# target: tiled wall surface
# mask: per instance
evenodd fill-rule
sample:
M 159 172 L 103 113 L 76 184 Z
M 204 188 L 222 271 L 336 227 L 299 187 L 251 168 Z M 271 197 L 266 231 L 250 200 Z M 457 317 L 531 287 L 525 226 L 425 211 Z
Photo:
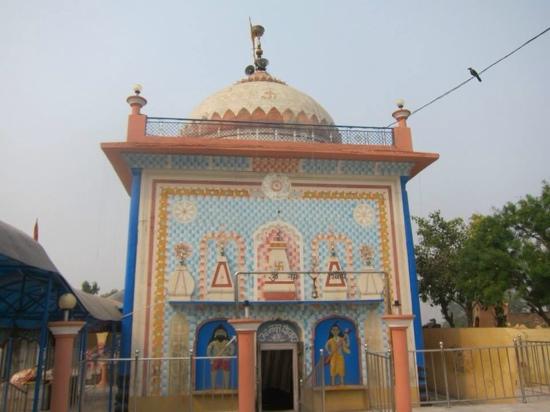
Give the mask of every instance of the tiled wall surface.
M 307 159 L 282 165 L 274 159 L 257 162 L 251 158 L 203 156 L 148 155 L 128 154 L 127 160 L 131 166 L 147 168 L 146 191 L 140 202 L 148 214 L 141 217 L 147 221 L 148 232 L 141 234 L 141 242 L 150 246 L 142 248 L 142 278 L 149 280 L 135 284 L 145 309 L 135 319 L 141 326 L 133 340 L 143 347 L 148 355 L 156 357 L 169 356 L 173 344 L 170 337 L 179 335 L 170 331 L 171 320 L 174 316 L 185 317 L 189 332 L 189 341 L 184 347 L 193 348 L 196 330 L 200 324 L 211 319 L 233 317 L 233 307 L 228 296 L 225 303 L 209 297 L 213 274 L 220 259 L 220 244 L 230 272 L 262 270 L 268 257 L 269 241 L 278 230 L 287 245 L 287 252 L 292 270 L 327 270 L 329 257 L 333 251 L 345 271 L 375 270 L 388 273 L 391 278 L 397 277 L 395 238 L 404 235 L 395 221 L 394 210 L 395 195 L 391 179 L 373 182 L 369 176 L 398 176 L 408 174 L 411 165 L 400 163 L 338 161 Z M 266 320 L 279 319 L 292 321 L 300 328 L 304 344 L 306 372 L 311 369 L 313 333 L 316 322 L 333 315 L 349 318 L 355 322 L 361 345 L 371 340 L 386 348 L 386 334 L 380 320 L 385 307 L 379 298 L 362 303 L 355 276 L 348 275 L 348 294 L 342 302 L 328 301 L 322 295 L 313 299 L 313 282 L 309 276 L 300 277 L 297 282 L 301 303 L 285 304 L 275 302 L 252 305 L 254 316 Z M 193 280 L 193 293 L 179 301 L 172 301 L 167 293 L 168 282 L 182 267 Z M 240 286 L 240 299 L 262 300 L 262 284 L 258 277 L 246 276 Z M 159 390 L 164 390 L 168 384 L 167 377 L 157 376 L 156 380 Z M 366 245 L 372 252 L 372 259 L 367 263 L 360 252 Z M 185 244 L 188 252 L 183 260 L 177 253 L 177 246 Z M 323 175 L 341 176 L 338 181 L 322 179 Z M 174 173 L 173 169 L 188 169 L 185 174 Z
M 409 162 L 389 162 L 315 159 L 290 159 L 268 158 L 256 158 L 220 156 L 179 155 L 128 153 L 123 156 L 129 166 L 138 168 L 151 169 L 211 170 L 228 171 L 247 171 L 270 172 L 298 173 L 328 175 L 362 175 L 385 176 L 405 176 L 409 174 L 413 164 Z

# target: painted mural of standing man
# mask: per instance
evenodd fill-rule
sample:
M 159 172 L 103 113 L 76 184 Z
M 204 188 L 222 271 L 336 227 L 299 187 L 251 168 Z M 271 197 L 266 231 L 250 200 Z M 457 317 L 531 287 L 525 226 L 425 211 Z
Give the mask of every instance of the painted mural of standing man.
M 211 339 L 207 347 L 207 356 L 212 357 L 233 356 L 235 351 L 233 343 L 230 339 L 227 330 L 220 324 L 214 331 Z M 216 383 L 219 371 L 223 373 L 223 388 L 225 389 L 229 388 L 231 368 L 231 359 L 213 359 L 210 361 L 211 385 L 212 390 L 216 388 Z
M 328 339 L 325 345 L 325 349 L 328 355 L 325 360 L 325 364 L 329 364 L 330 366 L 331 385 L 336 385 L 336 377 L 339 377 L 339 384 L 344 384 L 345 372 L 345 361 L 344 356 L 350 353 L 349 340 L 349 330 L 347 329 L 342 332 L 337 322 L 331 326 Z

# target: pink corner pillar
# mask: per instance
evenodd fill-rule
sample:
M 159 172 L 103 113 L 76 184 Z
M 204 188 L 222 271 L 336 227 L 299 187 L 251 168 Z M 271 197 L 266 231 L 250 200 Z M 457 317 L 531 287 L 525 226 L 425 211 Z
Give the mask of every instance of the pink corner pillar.
M 232 319 L 228 321 L 235 329 L 237 333 L 238 351 L 238 408 L 239 412 L 255 412 L 256 396 L 256 332 L 262 321 L 254 319 L 245 318 L 243 319 Z
M 48 326 L 55 339 L 55 346 L 53 374 L 52 393 L 50 410 L 57 412 L 68 412 L 69 399 L 70 381 L 72 365 L 74 340 L 85 323 L 78 321 L 59 321 L 57 322 L 50 322 Z
M 386 315 L 382 318 L 390 328 L 392 347 L 392 353 L 394 366 L 395 386 L 394 390 L 395 398 L 396 412 L 408 412 L 412 411 L 409 365 L 409 360 L 407 344 L 407 330 L 414 318 L 414 315 Z

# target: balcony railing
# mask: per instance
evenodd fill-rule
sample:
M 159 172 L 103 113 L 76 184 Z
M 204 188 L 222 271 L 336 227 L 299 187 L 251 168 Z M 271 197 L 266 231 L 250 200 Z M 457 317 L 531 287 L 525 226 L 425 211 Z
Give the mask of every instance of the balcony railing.
M 394 144 L 392 128 L 333 125 L 311 125 L 284 123 L 250 122 L 236 121 L 175 118 L 147 117 L 146 135 L 161 137 L 194 137 L 272 141 L 283 141 L 369 145 L 391 146 Z

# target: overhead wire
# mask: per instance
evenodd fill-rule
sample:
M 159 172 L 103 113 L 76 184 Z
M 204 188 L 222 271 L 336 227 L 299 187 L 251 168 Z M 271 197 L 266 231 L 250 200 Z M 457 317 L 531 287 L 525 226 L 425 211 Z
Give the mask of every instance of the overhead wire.
M 524 47 L 549 31 L 550 31 L 550 27 L 547 28 L 533 37 L 523 43 L 519 46 L 513 50 L 481 70 L 477 73 L 480 75 L 487 71 L 499 63 L 511 56 Z M 472 76 L 450 89 L 444 93 L 438 96 L 416 109 L 412 111 L 409 117 L 415 114 L 439 100 L 445 97 L 460 88 L 475 78 Z M 397 123 L 394 121 L 385 127 L 390 127 Z

